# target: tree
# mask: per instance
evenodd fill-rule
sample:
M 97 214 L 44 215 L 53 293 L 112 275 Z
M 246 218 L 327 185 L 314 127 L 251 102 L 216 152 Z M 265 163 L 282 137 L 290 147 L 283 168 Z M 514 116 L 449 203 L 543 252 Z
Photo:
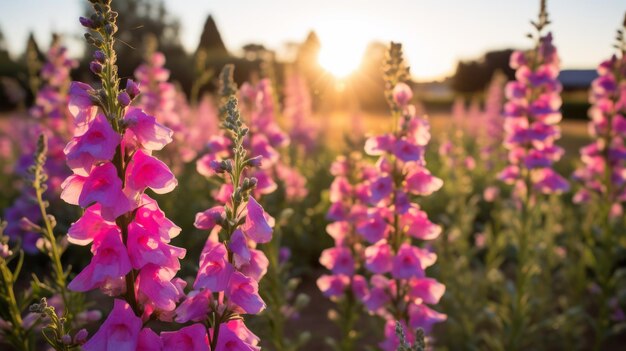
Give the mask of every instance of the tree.
M 212 56 L 228 56 L 228 52 L 212 15 L 209 15 L 206 20 L 204 26 L 196 52 L 203 50 L 207 55 Z

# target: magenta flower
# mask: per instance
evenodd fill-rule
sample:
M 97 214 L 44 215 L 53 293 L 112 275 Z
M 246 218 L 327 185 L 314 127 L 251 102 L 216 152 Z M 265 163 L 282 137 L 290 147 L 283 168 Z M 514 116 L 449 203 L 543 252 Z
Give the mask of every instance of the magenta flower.
M 254 351 L 258 351 L 261 349 L 245 341 L 248 331 L 244 324 L 240 322 L 238 326 L 233 323 L 237 321 L 232 321 L 227 324 L 220 324 L 220 337 L 216 347 L 216 351 L 220 350 Z M 245 334 L 240 333 L 244 327 L 247 332 L 244 331 Z
M 194 285 L 194 289 L 204 288 L 213 291 L 224 291 L 228 286 L 230 278 L 234 271 L 232 264 L 228 262 L 227 249 L 223 244 L 208 240 L 205 245 L 200 257 L 200 264 L 198 273 Z
M 247 213 L 245 221 L 242 227 L 243 232 L 252 240 L 258 243 L 265 243 L 270 241 L 273 230 L 270 224 L 270 216 L 265 212 L 261 206 L 253 197 L 249 197 L 247 204 Z
M 98 109 L 94 102 L 95 90 L 87 84 L 80 82 L 72 82 L 69 91 L 69 99 L 68 110 L 75 119 L 75 124 L 79 131 L 79 136 L 81 130 L 87 126 L 92 119 L 96 116 Z
M 110 281 L 115 280 L 124 276 L 132 269 L 126 248 L 122 242 L 121 234 L 118 228 L 111 228 L 107 231 L 102 233 L 97 238 L 92 247 L 93 256 L 91 262 L 69 283 L 68 288 L 75 291 L 85 292 L 99 287 Z
M 161 338 L 155 332 L 148 328 L 143 328 L 139 334 L 138 339 L 136 351 L 144 351 L 163 350 L 163 342 Z
M 323 251 L 320 257 L 320 263 L 335 274 L 353 275 L 354 271 L 354 265 L 355 263 L 349 248 L 339 246 L 327 249 Z
M 98 331 L 87 342 L 82 348 L 87 351 L 110 351 L 114 350 L 135 351 L 137 348 L 140 331 L 142 328 L 142 320 L 134 314 L 129 304 L 122 300 L 115 299 L 113 309 Z
M 443 186 L 443 181 L 440 179 L 432 175 L 427 169 L 423 168 L 419 168 L 409 174 L 406 178 L 406 187 L 408 191 L 412 193 L 417 195 L 428 196 L 437 191 Z
M 202 324 L 195 324 L 182 328 L 180 330 L 172 332 L 161 332 L 161 338 L 163 342 L 163 351 L 175 351 L 179 350 L 200 351 L 210 351 L 206 330 Z
M 392 249 L 383 239 L 374 245 L 367 247 L 365 251 L 365 265 L 367 269 L 373 273 L 378 274 L 382 274 L 386 273 L 390 271 L 392 267 Z
M 228 297 L 230 302 L 240 309 L 245 313 L 254 314 L 258 314 L 266 307 L 258 292 L 258 283 L 253 279 L 239 272 L 236 272 L 231 275 L 226 292 L 226 296 Z
M 95 238 L 108 233 L 111 229 L 118 228 L 113 222 L 104 220 L 101 215 L 100 204 L 96 204 L 87 208 L 87 209 L 81 218 L 72 224 L 68 231 L 68 241 L 73 244 L 78 245 L 87 245 L 92 242 Z
M 100 114 L 95 117 L 89 124 L 86 130 L 82 135 L 72 138 L 63 151 L 67 157 L 67 164 L 75 173 L 86 177 L 91 171 L 95 163 L 112 159 L 116 149 L 120 142 L 121 138 L 113 129 L 104 116 Z
M 156 158 L 146 154 L 142 149 L 135 152 L 126 169 L 127 189 L 135 193 L 140 194 L 148 187 L 158 194 L 164 194 L 170 192 L 176 187 L 178 183 L 174 175 L 164 163 Z
M 321 275 L 317 281 L 317 285 L 320 290 L 324 296 L 329 297 L 337 297 L 343 295 L 350 282 L 350 277 L 343 275 Z
M 122 182 L 117 176 L 117 172 L 115 167 L 112 163 L 108 162 L 96 167 L 95 167 L 85 180 L 78 199 L 78 205 L 85 208 L 96 202 L 100 206 L 101 214 L 104 219 L 111 221 L 132 209 L 132 205 L 125 195 L 122 191 Z
M 146 150 L 160 150 L 172 141 L 173 131 L 170 129 L 156 122 L 155 118 L 145 113 L 141 110 L 136 108 L 130 108 L 124 118 L 128 125 L 128 129 L 133 133 L 139 145 Z

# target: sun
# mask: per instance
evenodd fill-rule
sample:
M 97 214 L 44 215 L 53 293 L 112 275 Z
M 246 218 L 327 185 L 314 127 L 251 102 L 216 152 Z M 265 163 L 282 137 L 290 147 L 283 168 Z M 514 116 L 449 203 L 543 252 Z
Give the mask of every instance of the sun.
M 344 48 L 341 44 L 331 45 L 323 42 L 318 59 L 320 65 L 327 71 L 337 78 L 344 78 L 348 76 L 356 70 L 360 64 L 362 52 L 356 52 L 345 47 Z
M 355 40 L 355 38 L 350 38 L 346 32 L 342 33 L 340 26 L 330 26 L 323 29 L 331 28 L 334 29 L 327 32 L 323 30 L 320 31 L 320 38 L 321 46 L 318 58 L 318 61 L 322 68 L 323 68 L 335 77 L 340 79 L 345 78 L 357 70 L 361 62 L 363 54 L 365 50 L 366 42 L 362 40 Z

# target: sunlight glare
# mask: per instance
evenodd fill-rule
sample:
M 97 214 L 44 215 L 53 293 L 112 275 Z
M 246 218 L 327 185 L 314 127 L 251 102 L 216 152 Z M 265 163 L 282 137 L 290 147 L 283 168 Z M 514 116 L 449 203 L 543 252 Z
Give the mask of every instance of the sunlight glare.
M 337 78 L 345 78 L 358 69 L 367 44 L 367 40 L 357 40 L 349 37 L 349 33 L 343 31 L 345 24 L 339 23 L 334 23 L 331 25 L 327 22 L 325 26 L 320 30 L 320 37 L 321 47 L 318 59 L 319 64 L 332 75 Z

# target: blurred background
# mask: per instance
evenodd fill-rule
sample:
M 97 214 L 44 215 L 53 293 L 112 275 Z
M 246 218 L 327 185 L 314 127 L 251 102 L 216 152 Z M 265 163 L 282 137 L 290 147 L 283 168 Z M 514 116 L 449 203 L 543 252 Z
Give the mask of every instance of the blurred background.
M 267 76 L 269 70 L 280 86 L 285 66 L 294 65 L 305 74 L 315 96 L 314 107 L 319 112 L 376 113 L 385 109 L 380 68 L 385 46 L 391 40 L 403 42 L 415 87 L 428 112 L 448 111 L 455 96 L 481 100 L 484 91 L 494 72 L 501 71 L 511 79 L 513 73 L 508 67 L 508 58 L 512 49 L 526 47 L 532 44 L 524 35 L 529 29 L 528 19 L 536 17 L 536 1 L 505 2 L 494 0 L 466 1 L 421 1 L 398 0 L 361 2 L 357 0 L 301 2 L 282 0 L 265 1 L 239 0 L 225 2 L 202 0 L 127 0 L 114 3 L 120 14 L 118 52 L 123 59 L 119 62 L 121 77 L 129 77 L 143 59 L 149 35 L 157 39 L 158 50 L 166 55 L 171 77 L 189 97 L 196 74 L 207 67 L 217 71 L 228 61 L 236 64 L 237 80 L 244 81 L 255 75 Z M 27 104 L 32 98 L 28 88 L 27 50 L 30 46 L 41 57 L 52 40 L 50 32 L 60 36 L 74 58 L 80 59 L 81 66 L 73 72 L 76 79 L 89 80 L 88 64 L 90 55 L 82 37 L 83 30 L 76 19 L 87 12 L 87 2 L 78 0 L 24 0 L 3 2 L 0 6 L 0 74 L 4 88 L 0 90 L 0 108 L 11 111 L 20 103 L 20 94 L 15 93 L 15 86 L 20 85 Z M 623 2 L 618 0 L 589 1 L 581 0 L 556 0 L 549 3 L 555 41 L 563 60 L 561 78 L 564 88 L 564 118 L 585 118 L 587 107 L 586 90 L 596 75 L 594 67 L 601 59 L 610 55 L 615 24 L 621 22 Z M 210 83 L 200 93 L 214 89 Z

